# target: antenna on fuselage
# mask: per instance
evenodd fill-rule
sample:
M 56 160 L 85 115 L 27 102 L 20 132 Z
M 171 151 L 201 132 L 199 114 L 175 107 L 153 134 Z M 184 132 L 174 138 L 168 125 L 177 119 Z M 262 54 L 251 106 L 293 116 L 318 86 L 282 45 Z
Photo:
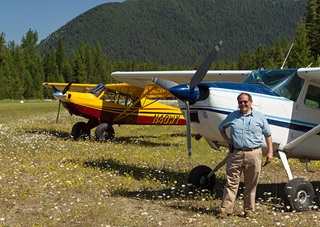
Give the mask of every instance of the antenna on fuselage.
M 295 43 L 292 43 L 290 48 L 284 61 L 281 67 L 282 70 L 284 66 L 289 55 L 294 44 Z

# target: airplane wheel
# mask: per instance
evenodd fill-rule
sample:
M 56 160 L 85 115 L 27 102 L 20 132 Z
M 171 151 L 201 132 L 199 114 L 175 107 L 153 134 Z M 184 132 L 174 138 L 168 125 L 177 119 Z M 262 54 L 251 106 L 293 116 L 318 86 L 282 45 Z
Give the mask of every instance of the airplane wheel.
M 195 137 L 196 140 L 199 140 L 203 137 L 199 134 L 196 134 Z
M 83 132 L 83 128 L 85 127 L 86 123 L 84 122 L 77 122 L 77 124 L 76 122 L 72 128 L 71 135 L 71 137 L 75 140 L 76 140 L 80 138 L 80 137 L 87 138 L 85 137 L 90 137 L 90 131 L 86 132 Z
M 314 189 L 311 183 L 303 178 L 296 178 L 291 180 L 286 184 L 285 189 L 285 197 L 287 205 L 289 206 L 291 211 L 293 210 L 300 211 L 305 211 L 310 209 L 314 198 L 315 192 L 314 194 Z
M 211 192 L 214 188 L 215 186 L 215 182 L 216 178 L 214 173 L 210 178 L 207 178 L 207 175 L 211 172 L 211 168 L 207 166 L 203 165 L 199 165 L 192 169 L 189 174 L 188 177 L 187 184 L 199 189 L 207 189 Z M 201 179 L 201 178 L 205 180 L 204 181 L 202 180 Z M 204 178 L 201 177 L 206 177 Z
M 114 138 L 115 134 L 115 132 L 112 126 L 106 123 L 103 123 L 98 126 L 97 127 L 95 131 L 96 140 L 99 141 L 103 141 L 112 140 Z

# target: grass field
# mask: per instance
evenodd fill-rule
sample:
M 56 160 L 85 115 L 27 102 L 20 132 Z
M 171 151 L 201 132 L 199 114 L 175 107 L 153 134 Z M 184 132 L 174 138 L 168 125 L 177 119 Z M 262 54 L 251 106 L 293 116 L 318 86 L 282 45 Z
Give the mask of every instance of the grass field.
M 213 151 L 203 139 L 199 141 L 192 140 L 193 155 L 191 159 L 187 158 L 185 131 L 185 126 L 139 126 L 129 125 L 115 126 L 116 138 L 113 142 L 101 143 L 91 139 L 83 141 L 71 141 L 68 136 L 74 123 L 83 119 L 70 115 L 63 109 L 60 115 L 59 123 L 55 125 L 58 103 L 54 101 L 27 101 L 23 103 L 11 101 L 0 101 L 0 226 L 249 226 L 318 226 L 320 222 L 320 214 L 318 210 L 319 172 L 310 173 L 305 170 L 304 164 L 294 160 L 289 160 L 294 176 L 303 176 L 314 183 L 316 194 L 316 199 L 312 210 L 307 212 L 286 212 L 283 203 L 283 189 L 287 179 L 285 172 L 279 159 L 274 159 L 273 163 L 263 168 L 260 184 L 258 188 L 256 202 L 257 216 L 253 219 L 242 218 L 242 201 L 243 185 L 240 186 L 239 195 L 235 205 L 235 215 L 222 220 L 215 219 L 220 204 L 225 177 L 225 168 L 221 168 L 217 173 L 217 184 L 213 193 L 190 191 L 186 184 L 188 173 L 193 167 L 202 164 L 213 167 L 226 156 L 226 151 Z M 316 162 L 312 162 L 310 168 L 318 170 L 320 165 Z

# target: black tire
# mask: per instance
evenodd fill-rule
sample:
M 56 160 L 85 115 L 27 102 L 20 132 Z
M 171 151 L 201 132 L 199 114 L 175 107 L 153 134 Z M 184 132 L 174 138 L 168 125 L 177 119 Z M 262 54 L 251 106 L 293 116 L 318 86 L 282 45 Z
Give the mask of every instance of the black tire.
M 75 140 L 76 140 L 80 138 L 85 138 L 90 137 L 90 131 L 84 132 L 83 131 L 84 128 L 86 124 L 85 122 L 79 122 L 75 123 L 73 127 L 72 126 L 71 137 Z
M 115 132 L 112 126 L 106 123 L 103 123 L 98 126 L 97 127 L 95 131 L 96 140 L 99 141 L 106 141 L 114 139 L 115 135 Z
M 286 184 L 285 189 L 285 199 L 286 205 L 290 207 L 289 211 L 303 211 L 310 210 L 311 208 L 315 193 L 314 194 L 314 189 L 311 183 L 303 178 L 296 178 L 291 180 Z
M 207 166 L 203 165 L 198 165 L 200 166 L 197 166 L 191 170 L 188 176 L 188 180 L 187 181 L 188 185 L 194 187 L 192 188 L 201 189 L 206 189 L 210 191 L 211 191 L 214 189 L 215 185 L 216 177 L 214 173 L 210 178 L 207 178 L 207 175 L 211 172 L 211 168 Z M 202 177 L 206 177 L 206 179 L 204 183 L 202 185 L 200 181 Z
M 195 137 L 196 140 L 199 140 L 203 137 L 199 134 L 196 134 Z

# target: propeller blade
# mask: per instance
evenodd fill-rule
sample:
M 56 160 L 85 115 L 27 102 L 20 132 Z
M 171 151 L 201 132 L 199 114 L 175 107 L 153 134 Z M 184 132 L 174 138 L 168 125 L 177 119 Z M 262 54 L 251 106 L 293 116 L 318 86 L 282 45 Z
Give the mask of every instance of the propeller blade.
M 58 111 L 56 119 L 56 125 L 58 122 L 60 112 L 61 102 L 59 99 Z
M 188 157 L 191 157 L 192 148 L 191 145 L 191 131 L 190 118 L 190 114 L 189 101 L 187 101 L 185 102 L 186 108 L 186 124 L 187 132 L 186 130 L 187 134 L 187 143 L 188 153 Z
M 204 61 L 197 70 L 190 82 L 190 90 L 192 90 L 202 81 L 210 67 L 213 61 L 216 57 L 221 47 L 223 42 L 221 41 L 219 41 L 219 42 L 215 47 Z
M 69 82 L 67 86 L 66 86 L 62 92 L 62 94 L 65 94 L 70 88 L 73 82 Z
M 162 88 L 168 90 L 173 87 L 178 85 L 180 85 L 172 81 L 164 79 L 158 78 L 152 78 L 152 82 L 153 82 Z

